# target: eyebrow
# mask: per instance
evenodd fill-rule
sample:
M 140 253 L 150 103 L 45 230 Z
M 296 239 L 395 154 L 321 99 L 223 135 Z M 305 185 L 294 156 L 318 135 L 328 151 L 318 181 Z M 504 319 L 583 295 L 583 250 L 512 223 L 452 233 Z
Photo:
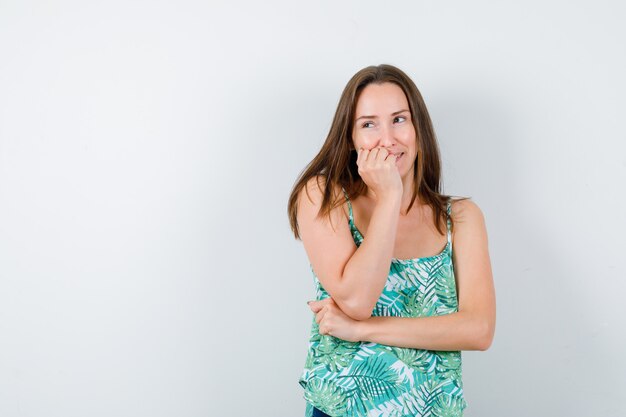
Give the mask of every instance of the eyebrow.
M 375 115 L 363 115 L 365 116 L 361 116 L 358 118 L 354 120 L 357 121 L 364 118 L 368 118 L 373 119 L 379 117 Z M 391 114 L 391 116 L 395 116 L 396 115 L 404 112 L 408 112 L 409 110 L 404 109 L 395 112 Z

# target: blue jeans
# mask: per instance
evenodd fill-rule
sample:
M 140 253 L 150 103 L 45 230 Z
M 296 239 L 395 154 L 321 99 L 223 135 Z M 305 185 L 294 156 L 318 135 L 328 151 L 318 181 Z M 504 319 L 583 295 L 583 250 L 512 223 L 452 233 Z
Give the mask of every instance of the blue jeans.
M 312 417 L 330 417 L 329 415 L 323 412 L 315 407 L 313 407 L 313 412 Z

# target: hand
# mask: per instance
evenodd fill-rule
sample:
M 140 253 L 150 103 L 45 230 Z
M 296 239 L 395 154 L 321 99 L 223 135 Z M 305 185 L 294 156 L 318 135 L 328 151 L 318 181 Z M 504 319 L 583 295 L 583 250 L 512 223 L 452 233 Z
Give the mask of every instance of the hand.
M 390 192 L 402 195 L 403 189 L 402 180 L 400 176 L 395 157 L 389 153 L 387 149 L 382 147 L 377 147 L 370 150 L 361 148 L 357 151 L 358 155 L 357 160 L 358 172 L 365 183 L 378 197 Z
M 352 342 L 360 342 L 360 336 L 361 322 L 353 319 L 346 315 L 338 306 L 331 297 L 321 300 L 309 301 L 309 306 L 316 315 L 315 319 L 319 326 L 319 333 L 323 335 L 330 335 L 337 338 Z

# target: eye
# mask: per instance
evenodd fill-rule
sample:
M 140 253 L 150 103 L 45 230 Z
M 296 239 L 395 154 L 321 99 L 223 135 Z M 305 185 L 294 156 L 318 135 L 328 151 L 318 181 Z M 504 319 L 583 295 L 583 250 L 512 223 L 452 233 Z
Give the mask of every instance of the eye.
M 368 127 L 365 125 L 372 124 L 372 122 L 371 122 L 366 122 L 362 124 L 362 127 Z
M 393 120 L 398 119 L 405 119 L 403 121 L 407 119 L 403 116 L 398 116 Z

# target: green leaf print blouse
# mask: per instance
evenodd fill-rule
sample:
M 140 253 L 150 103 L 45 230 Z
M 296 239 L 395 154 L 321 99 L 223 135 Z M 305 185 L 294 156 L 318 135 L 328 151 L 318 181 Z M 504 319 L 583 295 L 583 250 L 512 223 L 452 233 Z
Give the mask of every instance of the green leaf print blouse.
M 313 315 L 309 345 L 304 368 L 298 383 L 304 388 L 304 398 L 306 402 L 305 417 L 312 417 L 314 406 L 332 417 L 412 417 L 416 416 L 449 417 L 462 416 L 467 404 L 463 394 L 461 351 L 438 351 L 397 347 L 368 342 L 350 342 L 328 335 L 320 335 L 318 326 Z M 430 257 L 409 259 L 392 259 L 386 284 L 371 316 L 423 317 L 449 314 L 458 311 L 455 277 L 452 262 L 452 248 L 450 222 L 451 202 L 447 204 L 447 244 L 441 253 Z M 352 206 L 344 189 L 349 211 L 349 224 L 356 245 L 360 247 L 363 237 L 354 224 Z M 316 300 L 330 297 L 311 268 L 316 289 Z

